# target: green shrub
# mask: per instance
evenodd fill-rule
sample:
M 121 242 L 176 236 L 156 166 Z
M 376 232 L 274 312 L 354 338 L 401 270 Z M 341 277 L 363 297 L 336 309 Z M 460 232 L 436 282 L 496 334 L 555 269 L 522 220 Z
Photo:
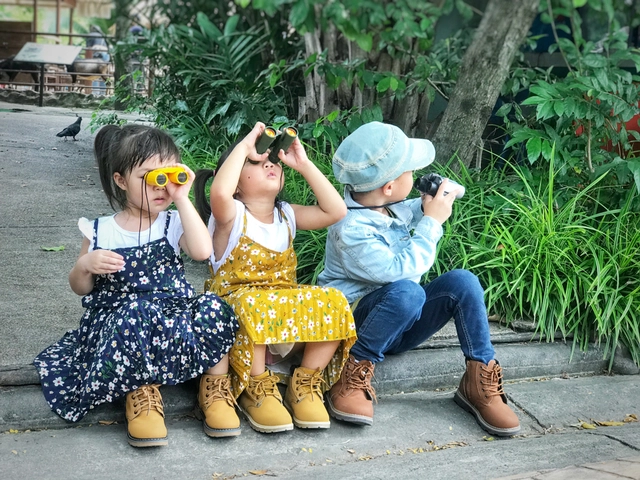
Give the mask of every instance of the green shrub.
M 547 176 L 535 175 L 526 168 L 507 168 L 508 174 L 498 171 L 486 172 L 483 180 L 461 180 L 468 188 L 464 198 L 456 202 L 454 215 L 445 225 L 446 233 L 439 246 L 441 253 L 432 275 L 454 268 L 467 268 L 477 274 L 486 290 L 486 300 L 490 312 L 498 315 L 508 323 L 517 318 L 534 320 L 541 340 L 552 341 L 556 332 L 573 339 L 574 345 L 586 349 L 589 342 L 597 341 L 605 346 L 605 355 L 612 361 L 616 345 L 620 343 L 628 347 L 636 363 L 640 363 L 640 334 L 637 313 L 640 309 L 640 283 L 637 277 L 640 266 L 640 216 L 628 208 L 635 196 L 635 188 L 626 192 L 626 201 L 620 209 L 606 210 L 600 199 L 608 173 L 603 174 L 583 189 L 563 187 L 556 191 L 558 169 L 554 165 L 552 152 Z

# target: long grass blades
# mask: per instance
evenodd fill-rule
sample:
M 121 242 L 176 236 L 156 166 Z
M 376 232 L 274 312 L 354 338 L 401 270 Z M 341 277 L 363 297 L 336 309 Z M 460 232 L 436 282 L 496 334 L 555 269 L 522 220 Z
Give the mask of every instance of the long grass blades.
M 454 213 L 449 221 L 452 234 L 444 236 L 440 243 L 440 254 L 435 271 L 466 267 L 478 275 L 485 289 L 489 312 L 508 323 L 519 318 L 533 320 L 540 340 L 553 341 L 559 333 L 563 339 L 572 339 L 573 348 L 584 350 L 594 342 L 601 345 L 611 367 L 618 345 L 627 346 L 635 362 L 640 364 L 640 279 L 640 216 L 630 209 L 636 190 L 630 190 L 626 205 L 610 209 L 599 200 L 608 172 L 594 179 L 583 188 L 557 187 L 556 177 L 557 171 L 552 157 L 547 173 L 532 171 L 517 165 L 509 165 L 498 171 L 482 171 L 482 181 L 473 181 L 470 172 L 463 169 L 460 174 L 467 189 L 466 197 L 454 203 Z M 452 172 L 441 172 L 449 177 Z

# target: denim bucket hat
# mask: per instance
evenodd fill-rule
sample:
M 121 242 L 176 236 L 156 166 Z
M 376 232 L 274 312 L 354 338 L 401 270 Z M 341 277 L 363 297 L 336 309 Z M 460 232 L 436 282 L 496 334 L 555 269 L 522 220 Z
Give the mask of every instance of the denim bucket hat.
M 435 150 L 433 145 L 429 140 L 408 138 L 401 129 L 395 126 L 379 122 L 372 122 L 363 125 L 358 128 L 343 141 L 335 153 L 332 161 L 334 174 L 337 180 L 355 192 L 368 192 L 380 187 L 388 182 L 397 178 L 405 172 L 421 169 L 432 163 L 435 157 Z

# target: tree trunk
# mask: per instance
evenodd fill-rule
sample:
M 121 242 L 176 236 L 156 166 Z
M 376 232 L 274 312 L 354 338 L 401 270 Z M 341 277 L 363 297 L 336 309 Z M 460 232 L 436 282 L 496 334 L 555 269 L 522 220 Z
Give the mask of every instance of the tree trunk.
M 456 154 L 464 165 L 469 166 L 475 156 L 480 153 L 483 146 L 481 136 L 505 81 L 514 57 L 525 38 L 538 10 L 539 0 L 490 0 L 472 41 L 462 60 L 456 85 L 433 140 L 436 149 L 438 162 L 445 163 Z
M 114 43 L 124 39 L 128 33 L 131 23 L 128 17 L 130 5 L 129 0 L 116 0 L 115 4 L 116 16 L 116 26 Z M 130 78 L 124 77 L 127 73 L 126 60 L 121 53 L 114 54 L 114 87 L 120 83 L 121 87 L 124 83 L 128 88 L 132 88 Z M 124 110 L 127 105 L 122 103 L 121 99 L 117 98 L 114 106 L 116 110 Z

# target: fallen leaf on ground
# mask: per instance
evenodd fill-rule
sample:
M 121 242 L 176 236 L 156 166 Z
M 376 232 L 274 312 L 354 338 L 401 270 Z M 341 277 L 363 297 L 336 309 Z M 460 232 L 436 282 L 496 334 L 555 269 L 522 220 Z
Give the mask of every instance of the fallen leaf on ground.
M 351 449 L 347 449 L 347 452 L 351 454 L 354 454 L 355 452 L 355 450 Z
M 483 436 L 483 440 L 486 441 L 494 441 L 494 438 L 492 437 Z
M 624 422 L 614 421 L 601 421 L 593 420 L 594 423 L 599 426 L 623 426 L 624 424 Z
M 41 250 L 46 251 L 62 251 L 66 248 L 63 246 L 51 247 L 47 247 L 41 246 Z
M 596 426 L 592 424 L 582 421 L 580 423 L 580 427 L 584 429 L 596 429 Z
M 269 472 L 266 470 L 250 470 L 249 473 L 251 473 L 253 475 L 258 475 L 258 476 L 267 474 Z
M 638 422 L 638 418 L 636 414 L 627 414 L 623 421 L 623 422 L 627 423 L 634 422 Z
M 100 420 L 98 423 L 102 425 L 111 425 L 117 422 L 114 421 L 110 421 Z
M 11 434 L 15 434 L 19 433 L 19 430 L 15 429 L 10 429 L 9 432 Z

